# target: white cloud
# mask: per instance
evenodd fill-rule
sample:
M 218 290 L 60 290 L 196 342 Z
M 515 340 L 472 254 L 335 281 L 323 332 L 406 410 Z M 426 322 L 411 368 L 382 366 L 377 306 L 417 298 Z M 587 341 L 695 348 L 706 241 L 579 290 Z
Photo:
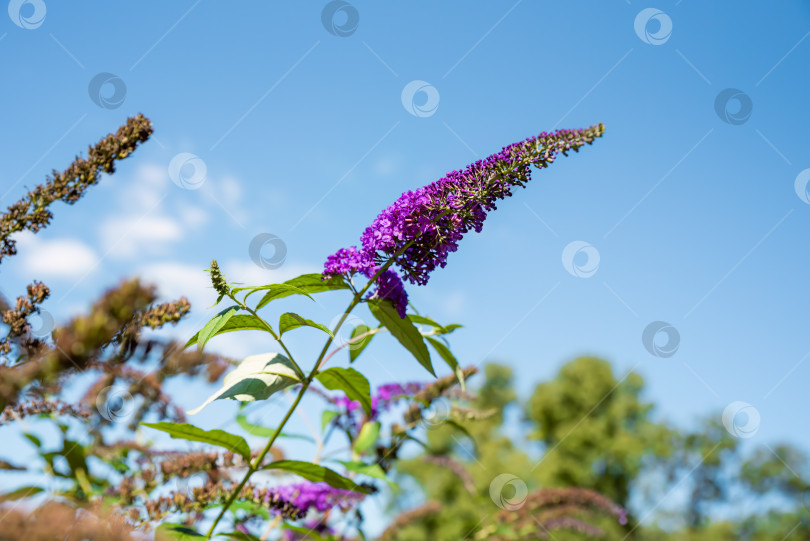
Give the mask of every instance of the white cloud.
M 76 239 L 70 238 L 61 238 L 44 240 L 31 233 L 25 232 L 15 237 L 23 268 L 26 275 L 35 279 L 58 278 L 80 278 L 93 270 L 97 264 L 98 258 L 94 250 L 86 244 Z
M 184 204 L 180 204 L 178 211 L 178 216 L 183 223 L 185 225 L 193 229 L 201 227 L 207 223 L 210 217 L 209 213 L 204 210 L 201 207 Z
M 144 282 L 154 284 L 158 287 L 159 296 L 162 301 L 174 300 L 182 296 L 187 297 L 191 303 L 195 313 L 201 314 L 204 309 L 212 304 L 216 297 L 212 289 L 208 275 L 203 267 L 177 262 L 166 262 L 147 265 L 137 272 L 138 276 L 142 278 Z
M 184 235 L 183 230 L 179 222 L 167 216 L 154 215 L 147 216 L 111 217 L 104 221 L 101 230 L 102 244 L 106 254 L 119 258 L 129 258 L 146 254 L 158 254 L 165 253 L 171 244 L 183 239 Z

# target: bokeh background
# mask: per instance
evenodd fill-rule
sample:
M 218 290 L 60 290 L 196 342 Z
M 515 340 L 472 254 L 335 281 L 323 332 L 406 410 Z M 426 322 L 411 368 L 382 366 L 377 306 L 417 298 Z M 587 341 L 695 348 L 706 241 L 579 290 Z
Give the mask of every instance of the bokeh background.
M 144 2 L 123 7 L 111 2 L 11 1 L 8 17 L 0 17 L 0 149 L 0 204 L 7 206 L 131 115 L 142 111 L 153 121 L 156 136 L 74 208 L 56 208 L 55 227 L 20 239 L 20 254 L 3 265 L 0 290 L 17 293 L 33 278 L 46 280 L 52 291 L 41 328 L 72 315 L 125 276 L 139 275 L 158 284 L 166 300 L 185 294 L 195 306 L 188 321 L 170 332 L 187 338 L 215 311 L 205 268 L 216 257 L 229 279 L 257 285 L 319 270 L 327 254 L 357 242 L 365 226 L 402 192 L 427 183 L 518 140 L 545 131 L 605 123 L 605 138 L 535 175 L 529 186 L 498 206 L 480 234 L 471 234 L 427 286 L 408 288 L 416 308 L 435 319 L 465 325 L 452 338 L 454 351 L 465 366 L 498 360 L 512 366 L 522 394 L 574 357 L 593 354 L 609 360 L 618 374 L 642 373 L 658 416 L 685 427 L 707 412 L 727 410 L 737 435 L 752 442 L 785 441 L 810 449 L 808 426 L 810 358 L 807 231 L 810 227 L 810 108 L 806 107 L 810 54 L 810 2 L 798 0 L 780 2 L 612 1 L 374 2 Z M 377 340 L 361 361 L 372 383 L 426 378 L 393 340 Z M 209 347 L 235 357 L 272 350 L 264 336 L 218 336 Z M 327 324 L 341 313 L 343 300 L 290 305 L 300 313 Z M 203 427 L 224 426 L 233 416 L 233 403 L 215 403 L 193 421 Z M 188 381 L 169 389 L 185 407 L 198 406 L 212 389 Z M 320 337 L 302 330 L 293 347 L 318 349 Z M 281 410 L 268 408 L 268 421 Z

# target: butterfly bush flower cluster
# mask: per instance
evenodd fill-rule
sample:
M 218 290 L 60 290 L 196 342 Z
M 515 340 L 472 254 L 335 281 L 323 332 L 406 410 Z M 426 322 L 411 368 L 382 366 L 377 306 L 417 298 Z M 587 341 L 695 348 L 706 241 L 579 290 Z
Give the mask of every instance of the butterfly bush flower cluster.
M 324 512 L 337 506 L 346 510 L 364 498 L 364 494 L 347 490 L 334 488 L 324 482 L 304 482 L 288 485 L 283 485 L 269 489 L 265 497 L 265 504 L 285 502 L 288 507 L 296 510 L 296 518 L 303 518 L 311 509 L 320 512 Z
M 327 258 L 323 273 L 326 277 L 359 273 L 371 280 L 391 257 L 402 275 L 388 267 L 377 277 L 374 297 L 391 299 L 401 318 L 405 317 L 407 298 L 401 277 L 416 285 L 426 285 L 431 271 L 446 265 L 448 255 L 456 250 L 463 235 L 472 230 L 480 232 L 488 212 L 496 209 L 495 201 L 511 196 L 513 186 L 524 187 L 530 179 L 532 166 L 543 169 L 552 163 L 558 154 L 577 150 L 603 134 L 605 127 L 601 124 L 584 129 L 546 132 L 503 148 L 500 152 L 471 164 L 461 171 L 452 171 L 443 178 L 416 190 L 403 193 L 397 201 L 382 212 L 361 236 L 362 247 L 343 248 Z
M 377 393 L 371 397 L 371 419 L 375 419 L 381 413 L 389 409 L 391 405 L 400 400 L 414 395 L 422 390 L 425 386 L 424 384 L 411 382 L 406 384 L 391 383 L 382 385 L 377 388 Z M 331 399 L 331 402 L 340 407 L 344 408 L 349 413 L 360 410 L 362 405 L 357 401 L 353 400 L 343 395 Z

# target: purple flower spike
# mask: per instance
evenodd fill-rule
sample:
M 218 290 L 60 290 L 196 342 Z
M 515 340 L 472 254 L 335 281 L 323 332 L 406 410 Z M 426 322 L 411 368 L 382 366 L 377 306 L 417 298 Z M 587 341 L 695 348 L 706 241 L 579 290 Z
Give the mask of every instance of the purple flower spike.
M 550 134 L 544 132 L 537 136 L 505 147 L 499 152 L 468 166 L 462 171 L 452 171 L 443 178 L 417 190 L 405 192 L 390 206 L 381 213 L 361 236 L 362 248 L 341 249 L 327 259 L 323 274 L 327 276 L 360 273 L 371 279 L 383 263 L 392 258 L 404 277 L 413 284 L 423 285 L 427 283 L 431 272 L 446 265 L 449 253 L 456 251 L 463 235 L 472 230 L 480 232 L 488 212 L 496 209 L 496 201 L 512 195 L 512 187 L 523 187 L 530 179 L 531 167 L 544 168 L 551 164 L 559 153 L 566 155 L 569 150 L 577 150 L 603 134 L 604 126 L 600 124 L 586 129 L 576 130 L 558 130 Z M 392 299 L 400 315 L 404 318 L 407 305 L 407 297 L 398 274 L 389 269 L 377 279 L 377 297 Z

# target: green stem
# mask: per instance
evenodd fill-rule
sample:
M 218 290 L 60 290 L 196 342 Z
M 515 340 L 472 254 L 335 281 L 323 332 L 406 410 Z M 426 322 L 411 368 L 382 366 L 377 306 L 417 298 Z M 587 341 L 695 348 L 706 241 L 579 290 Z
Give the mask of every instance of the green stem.
M 206 539 L 210 539 L 217 525 L 229 508 L 234 502 L 249 479 L 259 468 L 265 457 L 272 447 L 273 444 L 290 418 L 303 397 L 311 381 L 307 380 L 304 383 L 296 398 L 283 419 L 281 423 L 274 432 L 266 445 L 254 462 L 249 464 L 248 471 L 234 491 L 233 491 L 207 533 Z
M 229 297 L 235 302 L 244 310 L 248 312 L 258 319 L 275 340 L 279 343 L 290 360 L 298 375 L 302 380 L 306 377 L 303 371 L 294 359 L 291 353 L 286 346 L 279 335 L 277 335 L 271 326 L 254 310 L 244 303 L 240 301 L 233 295 L 229 293 Z
M 352 300 L 335 327 L 332 334 L 327 340 L 309 375 L 304 377 L 302 372 L 281 340 L 269 325 L 251 309 L 231 295 L 231 299 L 260 320 L 274 337 L 281 344 L 288 356 L 302 376 L 302 387 L 293 403 L 287 412 L 281 423 L 275 431 L 262 451 L 253 464 L 249 464 L 248 470 L 243 478 L 227 500 L 222 509 L 207 532 L 206 539 L 210 539 L 216 527 L 235 500 L 249 479 L 256 471 L 264 458 L 299 404 L 306 391 L 313 381 L 333 339 L 354 308 L 362 301 L 362 297 L 381 274 L 391 266 L 396 258 L 415 242 L 410 241 L 393 255 L 378 271 L 359 292 L 355 292 Z

